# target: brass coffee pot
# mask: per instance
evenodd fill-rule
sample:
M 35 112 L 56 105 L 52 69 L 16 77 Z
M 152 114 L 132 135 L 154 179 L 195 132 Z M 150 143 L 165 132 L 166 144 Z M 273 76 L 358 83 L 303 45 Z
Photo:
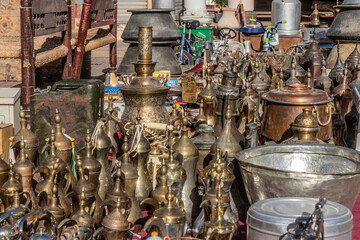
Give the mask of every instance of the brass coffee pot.
M 327 76 L 326 71 L 326 63 L 325 58 L 323 58 L 322 65 L 322 72 L 320 76 L 316 80 L 315 78 L 314 87 L 317 88 L 321 89 L 323 90 L 329 94 L 332 86 L 332 80 Z
M 19 114 L 20 120 L 20 124 L 21 128 L 18 133 L 14 136 L 13 141 L 13 146 L 18 142 L 20 142 L 22 138 L 24 139 L 25 147 L 26 154 L 30 161 L 33 162 L 35 161 L 36 152 L 39 145 L 39 141 L 36 135 L 29 129 L 28 130 L 27 123 L 25 117 L 25 112 L 22 106 L 21 105 Z M 14 147 L 15 155 L 15 159 L 19 158 L 20 152 L 20 148 L 18 147 Z
M 202 99 L 204 102 L 203 101 L 204 107 L 204 114 L 208 125 L 213 126 L 215 125 L 216 115 L 215 100 L 216 102 L 216 92 L 213 88 L 212 85 L 212 81 L 209 75 L 206 78 L 206 85 L 204 89 L 200 92 L 198 96 L 198 100 Z
M 320 129 L 316 116 L 314 116 L 310 108 L 304 108 L 302 113 L 295 118 L 294 122 L 291 126 L 291 128 L 293 132 L 293 137 L 290 138 L 282 142 L 282 144 L 297 144 L 301 143 L 312 144 L 325 144 L 324 142 L 317 138 L 318 133 Z
M 91 142 L 90 130 L 88 128 L 87 130 L 87 134 L 85 140 L 86 144 L 85 149 L 85 155 L 81 158 L 82 162 L 82 166 L 84 170 L 88 170 L 89 177 L 88 180 L 94 184 L 98 190 L 99 186 L 99 178 L 102 165 L 95 158 L 92 154 L 93 146 Z
M 205 234 L 206 232 L 205 239 L 208 240 L 219 240 L 217 239 L 226 240 L 231 240 L 233 235 L 235 231 L 235 225 L 232 223 L 224 219 L 224 215 L 225 211 L 222 202 L 221 203 L 222 197 L 221 191 L 219 188 L 219 191 L 217 195 L 217 202 L 216 206 L 217 207 L 213 206 L 213 215 L 212 213 L 213 218 L 210 222 L 206 222 L 205 225 Z
M 162 160 L 162 165 L 160 169 L 159 168 L 160 172 L 159 181 L 157 187 L 153 190 L 151 194 L 151 198 L 147 198 L 143 200 L 140 204 L 142 206 L 150 205 L 151 206 L 156 210 L 157 209 L 164 206 L 167 202 L 166 195 L 168 191 L 167 176 L 167 170 L 166 161 L 164 157 Z
M 105 203 L 107 204 L 111 204 L 114 209 L 110 214 L 105 217 L 104 218 L 101 223 L 103 227 L 99 228 L 94 234 L 93 237 L 102 236 L 105 240 L 109 239 L 126 240 L 127 238 L 128 233 L 129 229 L 129 223 L 126 219 L 127 216 L 125 216 L 126 212 L 126 210 L 120 207 L 122 206 L 120 198 L 116 203 L 112 201 L 110 202 L 112 203 Z
M 143 216 L 140 207 L 140 201 L 136 199 L 135 194 L 137 184 L 138 180 L 138 173 L 135 167 L 131 164 L 129 151 L 130 149 L 127 136 L 125 136 L 124 142 L 122 148 L 123 152 L 121 168 L 122 175 L 124 182 L 124 190 L 131 202 L 131 207 L 129 215 L 127 219 L 130 223 L 136 226 L 136 232 L 141 230 L 143 223 L 142 225 Z
M 64 135 L 61 125 L 61 120 L 58 109 L 56 109 L 55 120 L 56 125 L 55 128 L 55 139 L 56 137 L 55 145 L 58 152 L 57 155 L 65 162 L 69 165 L 72 165 L 72 143 L 70 139 Z
M 296 65 L 295 61 L 296 61 L 294 57 L 293 62 L 291 65 L 291 70 L 290 77 L 289 79 L 285 81 L 285 85 L 295 84 L 297 83 L 301 83 L 300 81 L 296 76 Z
M 10 207 L 11 205 L 11 201 L 14 197 L 16 193 L 20 193 L 23 192 L 23 187 L 19 180 L 15 178 L 15 174 L 13 170 L 13 165 L 11 160 L 10 159 L 9 170 L 9 176 L 7 181 L 2 185 L 1 190 L 1 196 L 4 202 L 2 203 L 6 206 L 4 207 Z
M 7 220 L 8 220 L 10 224 L 15 225 L 18 219 L 19 219 L 23 216 L 29 212 L 30 198 L 28 193 L 23 193 L 25 192 L 20 193 L 18 192 L 14 192 L 14 194 L 12 200 L 11 206 L 10 206 L 5 209 L 1 209 L 1 212 L 10 212 L 17 209 L 21 211 L 19 211 L 14 212 Z M 26 200 L 25 204 L 21 204 L 22 201 L 25 196 Z
M 3 154 L 1 154 L 0 157 L 0 189 L 2 185 L 8 180 L 9 166 L 4 160 L 3 158 Z
M 100 163 L 101 167 L 99 178 L 99 187 L 98 192 L 99 196 L 103 201 L 105 198 L 106 192 L 110 191 L 114 187 L 114 182 L 111 176 L 112 167 L 109 163 L 108 156 L 111 145 L 111 140 L 106 134 L 104 130 L 104 121 L 98 122 L 101 123 L 96 130 L 95 134 L 93 154 L 96 160 Z M 114 164 L 116 160 L 116 155 L 113 151 L 113 156 L 112 160 Z
M 58 186 L 54 183 L 52 190 L 50 194 L 46 194 L 47 196 L 47 201 L 46 210 L 51 213 L 54 217 L 57 225 L 59 225 L 61 221 L 65 219 L 65 212 L 63 208 L 59 205 L 58 200 Z
M 32 203 L 32 209 L 34 209 L 37 205 L 37 200 L 35 194 L 33 190 L 32 183 L 34 168 L 35 168 L 34 163 L 29 160 L 26 156 L 24 137 L 22 135 L 20 145 L 20 154 L 17 159 L 15 164 L 13 166 L 13 171 L 18 174 L 19 174 L 20 178 L 20 181 L 22 185 L 23 191 L 29 193 Z
M 186 230 L 186 219 L 184 210 L 180 207 L 177 207 L 174 202 L 175 202 L 176 198 L 171 186 L 168 187 L 168 192 L 166 196 L 167 202 L 165 206 L 155 211 L 152 218 L 148 220 L 145 226 L 145 230 L 150 229 L 151 225 L 160 228 L 161 234 L 159 234 L 163 236 L 167 236 L 171 239 L 185 236 Z
M 118 202 L 116 201 L 120 200 L 121 205 L 121 209 L 122 208 L 128 211 L 129 210 L 131 206 L 131 202 L 128 196 L 123 190 L 122 175 L 122 173 L 121 166 L 118 166 L 115 172 L 115 182 L 113 190 L 106 193 L 106 195 L 105 199 L 111 201 Z

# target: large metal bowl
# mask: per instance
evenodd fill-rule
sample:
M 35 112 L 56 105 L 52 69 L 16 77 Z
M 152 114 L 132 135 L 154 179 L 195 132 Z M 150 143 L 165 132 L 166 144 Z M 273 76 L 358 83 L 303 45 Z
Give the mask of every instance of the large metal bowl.
M 360 190 L 360 155 L 357 151 L 341 147 L 329 145 L 314 145 L 298 144 L 296 145 L 278 145 L 262 146 L 245 150 L 237 154 L 236 158 L 240 163 L 242 176 L 249 201 L 252 203 L 269 198 L 286 197 L 303 197 L 314 198 L 325 197 L 330 200 L 344 205 L 350 209 L 353 207 Z

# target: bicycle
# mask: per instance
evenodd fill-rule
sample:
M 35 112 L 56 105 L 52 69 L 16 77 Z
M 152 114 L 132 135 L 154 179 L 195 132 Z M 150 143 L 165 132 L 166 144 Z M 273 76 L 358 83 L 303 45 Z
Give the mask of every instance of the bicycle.
M 177 47 L 180 48 L 180 51 L 176 51 L 177 59 L 178 57 L 178 62 L 183 65 L 194 65 L 195 60 L 194 59 L 195 55 L 192 48 L 191 43 L 194 43 L 196 40 L 194 36 L 192 36 L 191 31 L 196 28 L 200 26 L 200 22 L 196 20 L 191 20 L 187 21 L 183 21 L 182 23 L 183 31 L 180 46 Z M 186 38 L 186 29 L 188 29 L 188 35 Z

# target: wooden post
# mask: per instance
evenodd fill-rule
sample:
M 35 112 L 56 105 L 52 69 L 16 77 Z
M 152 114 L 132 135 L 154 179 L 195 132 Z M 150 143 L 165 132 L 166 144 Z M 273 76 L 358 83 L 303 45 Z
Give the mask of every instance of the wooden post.
M 68 49 L 68 53 L 65 60 L 62 77 L 64 79 L 68 79 L 72 77 L 72 49 L 71 45 L 72 31 L 72 11 L 71 0 L 67 0 L 67 8 L 68 6 L 67 15 L 67 19 L 66 30 L 64 34 L 63 32 L 63 45 L 65 45 Z
M 117 69 L 116 70 L 117 64 L 117 0 L 115 0 L 113 1 L 114 5 L 114 10 L 113 14 L 114 14 L 113 18 L 114 20 L 114 24 L 112 25 L 110 25 L 110 31 L 111 33 L 115 38 L 116 39 L 115 43 L 111 43 L 110 46 L 110 50 L 109 54 L 110 54 L 109 58 L 110 68 L 110 73 L 114 73 L 116 77 L 116 73 Z
M 152 9 L 152 0 L 147 0 L 147 3 L 148 9 Z
M 21 96 L 22 104 L 24 108 L 25 112 L 25 116 L 28 122 L 30 121 L 30 96 L 33 95 L 35 86 L 35 77 L 34 44 L 33 25 L 32 0 L 21 0 L 20 18 L 21 36 L 21 61 L 22 79 Z
M 91 11 L 91 5 L 93 0 L 84 0 L 83 5 L 81 17 L 80 21 L 78 37 L 75 51 L 74 62 L 72 77 L 74 79 L 78 79 L 80 78 L 81 70 L 83 59 L 85 48 L 85 43 L 89 26 Z

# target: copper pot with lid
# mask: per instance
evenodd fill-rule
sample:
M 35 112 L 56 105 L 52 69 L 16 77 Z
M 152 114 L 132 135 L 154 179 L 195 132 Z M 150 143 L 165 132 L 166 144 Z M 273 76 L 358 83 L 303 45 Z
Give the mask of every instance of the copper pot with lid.
M 318 134 L 318 138 L 325 141 L 332 138 L 332 123 L 331 119 L 333 104 L 333 98 L 324 91 L 322 90 L 309 88 L 305 85 L 296 83 L 297 84 L 291 84 L 283 88 L 274 89 L 264 94 L 263 98 L 266 102 L 264 116 L 262 124 L 262 134 L 269 139 L 276 141 L 281 141 L 286 139 L 291 136 L 290 124 L 294 122 L 294 120 L 303 110 L 303 108 L 315 108 L 318 121 L 320 126 L 320 130 Z

